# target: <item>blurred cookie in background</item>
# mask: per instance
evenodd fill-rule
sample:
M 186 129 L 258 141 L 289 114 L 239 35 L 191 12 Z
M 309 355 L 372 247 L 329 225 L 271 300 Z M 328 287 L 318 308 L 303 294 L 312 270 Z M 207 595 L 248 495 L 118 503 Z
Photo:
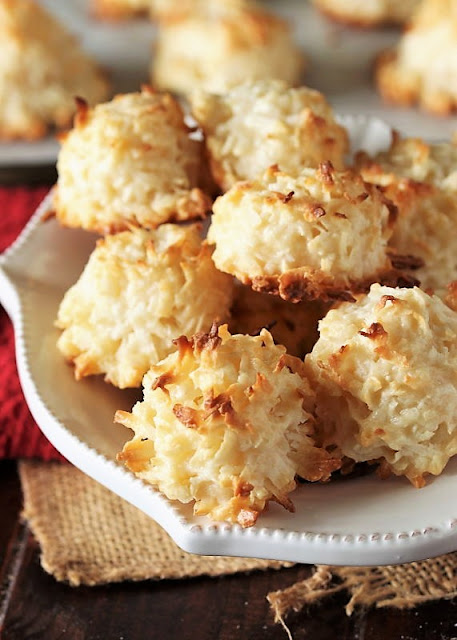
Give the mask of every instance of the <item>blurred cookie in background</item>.
M 156 48 L 151 69 L 152 83 L 156 86 L 179 93 L 188 93 L 198 88 L 216 92 L 221 92 L 248 79 L 280 78 L 291 84 L 299 84 L 304 68 L 304 56 L 294 42 L 289 24 L 282 19 L 263 10 L 256 4 L 239 0 L 209 0 L 205 2 L 193 2 L 194 10 L 187 1 L 182 9 L 178 4 L 176 10 L 158 10 L 156 14 L 159 25 Z
M 419 4 L 421 0 L 313 0 L 314 5 L 327 16 L 338 21 L 351 25 L 359 27 L 371 27 L 384 24 L 402 24 L 408 21 L 411 17 L 415 9 Z
M 91 11 L 93 15 L 99 19 L 116 20 L 121 20 L 149 14 L 152 0 L 91 0 Z
M 418 104 L 421 108 L 439 115 L 446 115 L 455 110 L 457 105 L 457 0 L 424 0 L 415 14 L 409 29 L 403 35 L 397 47 L 386 51 L 379 57 L 376 72 L 376 82 L 380 93 L 386 101 L 403 105 Z
M 251 0 L 149 0 L 151 16 L 158 19 L 163 22 L 174 22 L 184 18 L 188 18 L 193 15 L 198 14 L 212 6 L 216 8 L 224 6 L 233 7 L 245 5 Z
M 103 72 L 91 58 L 83 52 L 74 36 L 41 6 L 31 0 L 0 0 L 0 38 L 1 48 L 0 83 L 0 139 L 22 138 L 31 140 L 43 137 L 54 128 L 64 128 L 70 125 L 75 111 L 75 96 L 79 96 L 92 105 L 107 98 L 110 85 Z

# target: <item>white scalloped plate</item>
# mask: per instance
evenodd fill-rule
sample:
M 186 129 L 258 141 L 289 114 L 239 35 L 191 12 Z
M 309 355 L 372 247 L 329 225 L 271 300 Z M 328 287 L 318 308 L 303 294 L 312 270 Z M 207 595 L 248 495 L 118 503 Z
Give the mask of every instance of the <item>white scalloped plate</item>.
M 54 218 L 42 221 L 50 202 L 48 196 L 14 245 L 0 257 L 0 300 L 14 322 L 18 369 L 25 396 L 36 421 L 46 436 L 63 455 L 77 467 L 143 511 L 160 524 L 183 550 L 199 554 L 261 557 L 295 562 L 351 565 L 386 564 L 412 561 L 457 550 L 457 458 L 450 462 L 444 473 L 420 490 L 414 489 L 405 479 L 397 478 L 381 481 L 372 475 L 323 485 L 302 484 L 292 495 L 297 512 L 292 515 L 275 503 L 260 517 L 257 526 L 244 530 L 237 525 L 216 524 L 205 518 L 193 516 L 191 506 L 170 501 L 115 462 L 116 454 L 130 437 L 130 431 L 112 422 L 115 409 L 129 409 L 139 395 L 114 389 L 97 378 L 75 382 L 72 370 L 63 360 L 56 348 L 58 333 L 53 324 L 63 293 L 77 280 L 97 237 L 83 231 L 61 228 Z M 370 146 L 375 138 L 382 147 L 388 142 L 388 130 L 381 122 L 358 117 L 351 122 L 352 141 L 358 140 L 357 146 Z

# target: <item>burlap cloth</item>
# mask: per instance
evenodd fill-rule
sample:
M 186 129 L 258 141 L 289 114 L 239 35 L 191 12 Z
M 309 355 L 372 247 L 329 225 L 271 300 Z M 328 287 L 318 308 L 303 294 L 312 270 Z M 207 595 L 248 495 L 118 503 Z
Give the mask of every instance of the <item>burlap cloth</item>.
M 184 578 L 205 575 L 213 576 L 271 568 L 279 569 L 291 564 L 257 559 L 197 556 L 181 551 L 166 533 L 147 516 L 68 464 L 22 461 L 19 468 L 24 497 L 24 515 L 41 547 L 41 562 L 44 569 L 58 580 L 68 582 L 72 585 L 91 585 L 129 580 Z M 276 620 L 282 622 L 286 614 L 344 589 L 351 595 L 345 611 L 350 615 L 356 605 L 383 607 L 412 608 L 421 603 L 440 598 L 451 598 L 457 595 L 457 553 L 421 562 L 396 566 L 366 568 L 317 566 L 311 577 L 284 590 L 268 594 L 268 599 L 275 613 Z M 139 561 L 138 549 L 148 549 L 148 554 L 142 553 Z

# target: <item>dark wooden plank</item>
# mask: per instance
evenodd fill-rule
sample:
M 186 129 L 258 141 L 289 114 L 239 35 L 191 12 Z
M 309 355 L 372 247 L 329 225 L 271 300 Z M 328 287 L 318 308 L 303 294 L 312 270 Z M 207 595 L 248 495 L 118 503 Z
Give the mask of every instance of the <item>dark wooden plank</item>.
M 72 639 L 99 640 L 115 638 L 126 640 L 144 640 L 145 638 L 195 640 L 246 638 L 253 640 L 285 640 L 285 631 L 274 623 L 265 596 L 271 590 L 275 590 L 309 574 L 309 567 L 300 567 L 282 571 L 257 572 L 250 575 L 171 581 L 132 583 L 94 588 L 73 588 L 59 584 L 41 570 L 36 546 L 31 539 L 24 558 L 24 564 L 17 581 L 14 596 L 11 601 L 2 637 L 6 640 L 29 640 L 43 638 L 54 640 L 68 634 Z M 328 606 L 318 608 L 311 614 L 313 635 L 308 635 L 300 617 L 296 617 L 296 623 L 292 629 L 297 640 L 305 637 L 319 639 L 349 638 L 354 623 L 343 614 L 341 600 L 337 598 Z M 313 634 L 319 628 L 319 635 Z
M 12 461 L 0 460 L 0 485 L 3 489 L 0 493 L 0 512 L 1 516 L 0 537 L 0 635 L 1 632 L 16 578 L 21 566 L 23 553 L 26 543 L 25 525 L 20 520 L 20 513 L 22 505 L 22 500 L 19 479 L 17 474 L 16 463 Z
M 73 588 L 59 584 L 43 572 L 39 564 L 38 548 L 30 537 L 10 603 L 2 636 L 6 640 L 56 640 L 67 636 L 75 640 L 102 640 L 114 638 L 121 640 L 167 639 L 202 640 L 245 638 L 252 640 L 283 640 L 287 637 L 282 627 L 273 624 L 265 596 L 269 591 L 283 587 L 308 575 L 309 569 L 305 567 L 240 576 L 172 581 L 129 583 L 93 588 Z M 287 622 L 295 640 L 433 640 L 450 640 L 456 637 L 456 606 L 451 602 L 442 602 L 425 605 L 414 611 L 377 610 L 359 611 L 349 619 L 344 612 L 345 594 L 339 594 L 316 606 L 289 616 Z
M 19 484 L 13 463 L 0 463 L 0 480 L 2 484 L 0 495 L 0 513 L 4 513 L 0 534 L 4 571 L 9 577 L 4 624 L 0 631 L 2 640 L 56 640 L 66 638 L 73 640 L 175 640 L 230 640 L 240 638 L 251 640 L 288 640 L 285 631 L 274 623 L 265 595 L 270 591 L 285 587 L 309 575 L 310 567 L 298 566 L 287 570 L 260 572 L 244 575 L 171 581 L 128 583 L 91 588 L 86 587 L 74 588 L 58 583 L 43 571 L 39 563 L 39 548 L 25 526 L 20 525 L 18 519 L 21 504 Z M 413 611 L 380 610 L 358 611 L 349 619 L 344 613 L 346 594 L 338 594 L 309 609 L 288 615 L 287 623 L 295 640 L 455 640 L 457 636 L 457 608 L 453 602 L 442 601 L 425 605 Z
M 34 165 L 32 166 L 22 166 L 0 167 L 0 185 L 6 186 L 21 185 L 26 185 L 31 186 L 41 184 L 54 184 L 57 179 L 57 170 L 55 165 Z
M 1 516 L 0 537 L 0 569 L 2 566 L 5 558 L 5 554 L 10 540 L 18 521 L 19 515 L 22 505 L 22 501 L 19 478 L 18 477 L 15 462 L 2 460 L 0 463 L 0 512 Z
M 424 604 L 413 610 L 375 609 L 370 610 L 367 615 L 364 630 L 365 635 L 361 639 L 381 638 L 380 632 L 382 628 L 385 639 L 400 640 L 457 640 L 457 599 L 449 601 L 440 601 Z

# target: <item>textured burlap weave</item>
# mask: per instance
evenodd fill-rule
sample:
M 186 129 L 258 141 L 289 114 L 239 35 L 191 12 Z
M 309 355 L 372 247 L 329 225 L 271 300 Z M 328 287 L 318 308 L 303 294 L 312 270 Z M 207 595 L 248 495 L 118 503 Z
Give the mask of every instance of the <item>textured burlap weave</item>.
M 66 581 L 73 585 L 85 584 L 89 585 L 126 580 L 180 578 L 204 575 L 220 575 L 262 569 L 292 566 L 287 563 L 241 558 L 195 556 L 181 551 L 166 533 L 148 517 L 70 465 L 65 464 L 21 461 L 20 473 L 24 496 L 24 514 L 41 547 L 41 559 L 43 568 L 58 580 Z M 288 588 L 267 595 L 277 620 L 283 622 L 285 615 L 345 589 L 350 597 L 346 610 L 349 616 L 357 605 L 382 607 L 411 608 L 429 600 L 457 597 L 457 553 L 429 560 L 405 565 L 369 568 L 317 566 L 311 577 Z
M 240 558 L 198 556 L 181 551 L 161 527 L 140 511 L 100 485 L 69 464 L 47 463 L 23 460 L 20 464 L 19 469 L 24 498 L 24 515 L 41 547 L 41 562 L 44 569 L 58 580 L 67 582 L 75 586 L 82 584 L 91 585 L 128 580 L 158 579 L 192 577 L 202 575 L 221 575 L 268 568 L 280 568 L 291 564 L 263 560 Z
M 439 599 L 450 599 L 457 596 L 457 552 L 440 557 L 402 565 L 378 567 L 340 567 L 316 566 L 316 570 L 310 578 L 294 584 L 289 588 L 268 594 L 268 599 L 275 613 L 276 620 L 281 622 L 290 611 L 297 611 L 330 595 L 345 590 L 351 595 L 345 610 L 350 616 L 356 606 L 394 607 L 400 609 L 413 608 L 423 603 Z

